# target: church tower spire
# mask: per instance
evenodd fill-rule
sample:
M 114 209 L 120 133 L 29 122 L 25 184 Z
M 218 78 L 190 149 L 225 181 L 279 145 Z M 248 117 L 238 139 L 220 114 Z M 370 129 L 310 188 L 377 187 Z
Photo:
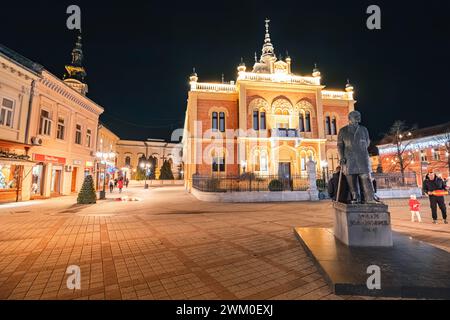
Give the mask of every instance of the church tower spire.
M 269 19 L 265 19 L 265 35 L 264 42 L 262 50 L 262 54 L 260 60 L 262 63 L 266 63 L 271 60 L 276 60 L 276 58 L 274 48 L 271 42 L 271 40 L 269 30 L 269 24 L 270 20 Z
M 87 75 L 86 70 L 83 65 L 83 59 L 84 57 L 82 47 L 82 38 L 81 33 L 79 33 L 76 41 L 75 46 L 71 53 L 72 57 L 71 63 L 67 64 L 65 67 L 65 72 L 63 78 L 64 82 L 75 90 L 84 95 L 86 95 L 88 88 L 85 79 Z

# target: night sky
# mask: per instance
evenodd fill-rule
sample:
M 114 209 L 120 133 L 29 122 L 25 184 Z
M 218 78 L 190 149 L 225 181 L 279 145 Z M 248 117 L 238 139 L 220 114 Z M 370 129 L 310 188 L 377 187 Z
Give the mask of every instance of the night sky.
M 271 18 L 270 31 L 277 56 L 288 50 L 293 62 L 293 73 L 310 75 L 316 61 L 322 74 L 322 82 L 330 89 L 343 89 L 348 77 L 354 86 L 358 109 L 363 113 L 363 124 L 369 128 L 373 140 L 379 139 L 395 120 L 404 120 L 411 125 L 416 124 L 421 127 L 450 121 L 449 91 L 450 49 L 449 1 L 425 1 L 419 6 L 410 1 L 301 1 L 238 1 L 148 1 L 144 3 L 132 1 L 41 1 L 10 1 L 1 4 L 0 43 L 41 64 L 57 76 L 62 77 L 65 63 L 69 63 L 76 33 L 66 28 L 67 5 L 78 4 L 82 11 L 83 46 L 88 77 L 89 97 L 106 109 L 100 120 L 123 139 L 169 138 L 172 129 L 183 127 L 188 88 L 188 77 L 195 66 L 201 81 L 220 81 L 223 72 L 226 81 L 235 80 L 237 66 L 242 56 L 248 68 L 252 66 L 255 51 L 260 55 L 264 34 L 264 18 Z M 366 29 L 366 8 L 371 4 L 380 5 L 382 14 L 382 29 L 373 31 Z

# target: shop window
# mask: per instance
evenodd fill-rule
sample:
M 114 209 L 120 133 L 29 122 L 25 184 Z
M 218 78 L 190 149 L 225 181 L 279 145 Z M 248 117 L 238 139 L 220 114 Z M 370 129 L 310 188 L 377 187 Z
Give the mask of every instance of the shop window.
M 49 136 L 51 133 L 52 119 L 51 121 L 50 113 L 46 110 L 41 110 L 40 125 L 39 130 L 39 134 Z
M 57 139 L 64 140 L 65 132 L 65 120 L 62 118 L 58 118 L 57 133 Z
M 75 143 L 81 145 L 82 136 L 82 132 L 81 125 L 77 124 L 76 127 L 75 139 Z
M 86 145 L 89 149 L 91 146 L 91 140 L 92 134 L 91 129 L 87 129 L 86 134 Z
M 0 190 L 9 189 L 13 189 L 17 188 L 17 183 L 20 167 L 15 165 L 1 164 L 0 165 Z
M 14 101 L 6 98 L 2 98 L 2 103 L 0 107 L 0 125 L 7 126 L 12 128 L 13 126 L 14 103 Z

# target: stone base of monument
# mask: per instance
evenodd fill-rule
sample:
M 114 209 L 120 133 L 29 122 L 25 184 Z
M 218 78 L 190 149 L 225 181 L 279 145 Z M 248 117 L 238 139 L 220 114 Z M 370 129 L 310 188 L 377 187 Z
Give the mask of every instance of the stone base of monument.
M 390 217 L 387 205 L 381 203 L 375 204 L 353 204 L 355 205 L 334 202 L 333 205 L 335 211 L 334 220 L 334 235 L 345 244 L 350 246 L 373 247 L 387 247 L 392 246 L 392 235 Z
M 335 237 L 332 229 L 320 228 L 298 228 L 293 229 L 300 242 L 325 278 L 333 293 L 340 295 L 355 295 L 393 297 L 418 298 L 450 299 L 450 253 L 430 245 L 395 232 L 391 236 L 393 246 L 377 246 L 373 247 L 349 246 Z M 379 267 L 379 274 L 380 286 L 376 288 L 367 285 L 373 273 L 371 266 Z M 388 240 L 381 243 L 389 243 Z

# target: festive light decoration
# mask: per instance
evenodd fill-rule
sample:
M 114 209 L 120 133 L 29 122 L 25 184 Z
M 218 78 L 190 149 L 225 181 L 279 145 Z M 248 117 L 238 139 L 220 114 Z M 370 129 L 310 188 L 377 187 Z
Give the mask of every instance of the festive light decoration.
M 405 150 L 415 150 L 417 153 L 421 150 L 430 148 L 437 147 L 444 145 L 448 142 L 448 135 L 444 134 L 434 136 L 415 139 L 414 142 L 410 142 L 409 145 L 404 145 L 402 141 L 401 146 L 405 148 Z M 397 153 L 397 147 L 392 144 L 388 144 L 386 145 L 378 146 L 379 153 L 380 155 L 393 153 Z

